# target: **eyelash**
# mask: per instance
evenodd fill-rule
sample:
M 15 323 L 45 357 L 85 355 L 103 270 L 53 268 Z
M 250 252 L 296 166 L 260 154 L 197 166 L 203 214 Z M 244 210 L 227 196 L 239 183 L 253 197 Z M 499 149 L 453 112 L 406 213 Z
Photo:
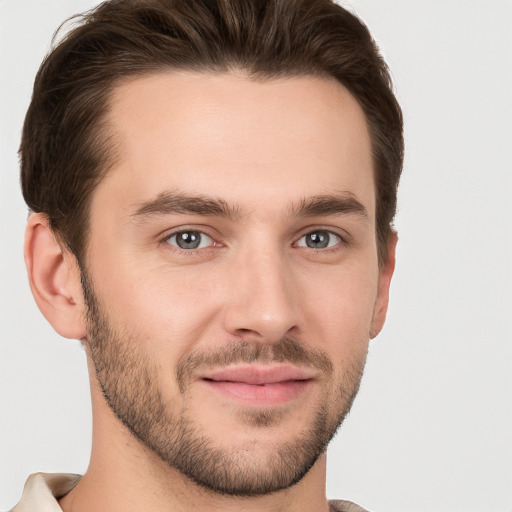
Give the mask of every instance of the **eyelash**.
M 190 256 L 196 255 L 200 252 L 222 245 L 216 242 L 215 242 L 214 238 L 203 231 L 199 229 L 181 229 L 165 236 L 161 241 L 161 243 L 168 246 L 172 246 L 172 250 L 176 251 L 183 255 Z M 170 243 L 170 241 L 173 237 L 177 237 L 187 233 L 196 233 L 203 237 L 208 237 L 212 242 L 206 247 L 202 247 L 189 249 L 185 249 L 181 248 L 176 245 Z
M 159 243 L 169 246 L 172 246 L 172 250 L 177 251 L 184 255 L 191 256 L 196 255 L 200 252 L 217 247 L 223 246 L 214 240 L 214 238 L 203 231 L 199 229 L 181 229 L 165 236 Z M 319 254 L 333 253 L 339 251 L 341 246 L 346 247 L 349 245 L 345 237 L 335 231 L 328 229 L 317 228 L 315 229 L 309 230 L 300 236 L 291 246 L 307 249 L 313 252 Z M 202 247 L 187 249 L 181 248 L 176 245 L 169 242 L 172 238 L 188 233 L 196 233 L 203 237 L 208 237 L 212 242 L 206 247 Z M 335 237 L 339 240 L 334 246 L 317 249 L 303 245 L 298 245 L 301 240 L 309 235 L 317 234 L 320 233 L 324 233 Z
M 340 250 L 340 245 L 345 247 L 348 245 L 344 237 L 340 234 L 328 229 L 324 229 L 318 228 L 307 232 L 300 236 L 298 240 L 294 244 L 293 246 L 311 250 L 319 254 L 323 254 L 336 252 Z M 330 238 L 328 242 L 329 244 L 334 236 L 338 240 L 334 245 L 322 248 L 309 247 L 306 245 L 299 245 L 300 241 L 307 237 L 315 234 L 327 234 Z

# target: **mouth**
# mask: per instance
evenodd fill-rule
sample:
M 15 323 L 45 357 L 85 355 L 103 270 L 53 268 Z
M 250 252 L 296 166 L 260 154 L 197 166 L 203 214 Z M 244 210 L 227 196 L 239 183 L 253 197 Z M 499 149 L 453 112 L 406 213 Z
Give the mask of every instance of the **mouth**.
M 317 375 L 316 371 L 281 364 L 271 366 L 267 365 L 263 366 L 250 365 L 231 367 L 205 373 L 200 376 L 199 380 L 211 390 L 222 395 L 227 398 L 248 405 L 252 405 L 260 407 L 268 407 L 286 404 L 302 395 L 313 383 Z

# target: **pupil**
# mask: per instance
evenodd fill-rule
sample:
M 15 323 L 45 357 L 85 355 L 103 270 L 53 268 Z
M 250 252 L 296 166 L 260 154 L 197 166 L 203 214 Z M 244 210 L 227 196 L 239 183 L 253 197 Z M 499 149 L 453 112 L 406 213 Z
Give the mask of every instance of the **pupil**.
M 329 234 L 325 232 L 316 232 L 308 235 L 306 241 L 307 246 L 311 248 L 326 248 L 329 243 Z
M 176 242 L 179 247 L 183 249 L 194 249 L 200 246 L 200 234 L 197 232 L 184 232 L 179 234 L 178 234 L 176 238 Z

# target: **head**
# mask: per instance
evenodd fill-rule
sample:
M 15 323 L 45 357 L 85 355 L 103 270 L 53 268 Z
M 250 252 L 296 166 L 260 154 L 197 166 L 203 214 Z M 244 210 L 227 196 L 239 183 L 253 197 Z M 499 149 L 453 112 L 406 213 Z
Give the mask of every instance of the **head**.
M 21 150 L 23 192 L 28 205 L 49 226 L 45 236 L 35 235 L 34 222 L 28 237 L 29 275 L 38 251 L 54 258 L 30 283 L 42 310 L 61 334 L 84 339 L 97 384 L 110 411 L 151 453 L 194 482 L 216 492 L 244 495 L 263 494 L 286 488 L 301 480 L 321 455 L 351 406 L 362 374 L 369 339 L 378 333 L 384 321 L 396 239 L 392 227 L 403 152 L 402 121 L 386 67 L 365 27 L 356 17 L 328 0 L 231 1 L 112 0 L 89 12 L 46 58 L 38 74 L 24 128 Z M 50 309 L 42 303 L 57 297 L 65 307 Z

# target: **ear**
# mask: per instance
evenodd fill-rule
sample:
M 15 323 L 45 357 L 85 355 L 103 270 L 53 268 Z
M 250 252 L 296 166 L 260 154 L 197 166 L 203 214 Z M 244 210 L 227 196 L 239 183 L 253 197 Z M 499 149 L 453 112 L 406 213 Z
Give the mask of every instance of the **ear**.
M 57 332 L 66 338 L 79 339 L 84 338 L 86 333 L 85 322 L 85 308 L 83 299 L 79 268 L 75 257 L 61 246 L 55 236 L 45 216 L 38 213 L 32 213 L 29 217 L 25 234 L 24 255 L 31 291 L 39 308 L 45 317 Z
M 395 262 L 396 247 L 398 239 L 396 232 L 392 232 L 389 237 L 387 249 L 387 260 L 379 269 L 379 273 L 377 297 L 375 305 L 370 333 L 372 339 L 378 335 L 382 329 L 386 318 L 389 300 L 389 292 L 391 280 L 394 272 Z

